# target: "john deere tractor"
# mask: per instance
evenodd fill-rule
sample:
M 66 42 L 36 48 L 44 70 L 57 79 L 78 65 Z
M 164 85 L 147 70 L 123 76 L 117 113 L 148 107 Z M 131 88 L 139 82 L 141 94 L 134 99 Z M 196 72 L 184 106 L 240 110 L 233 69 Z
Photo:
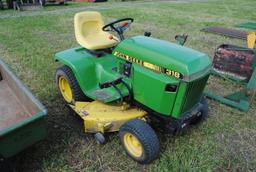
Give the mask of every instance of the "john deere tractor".
M 129 38 L 124 38 L 124 31 L 130 27 L 134 20 L 131 18 L 124 18 L 104 25 L 101 14 L 97 12 L 88 11 L 77 13 L 74 18 L 75 34 L 77 42 L 82 46 L 63 51 L 56 54 L 55 60 L 60 62 L 64 65 L 56 70 L 56 83 L 59 90 L 65 101 L 84 121 L 84 128 L 86 133 L 95 133 L 95 138 L 98 143 L 104 143 L 105 139 L 103 135 L 107 132 L 114 132 L 119 131 L 120 140 L 128 155 L 136 161 L 140 163 L 149 163 L 155 159 L 159 153 L 159 140 L 153 128 L 169 133 L 175 133 L 179 131 L 190 124 L 194 124 L 206 118 L 208 111 L 207 101 L 203 96 L 203 91 L 208 79 L 211 66 L 211 61 L 207 55 L 175 43 L 172 43 L 150 37 L 150 33 L 147 33 L 143 36 L 137 36 Z M 115 36 L 110 33 L 116 33 Z

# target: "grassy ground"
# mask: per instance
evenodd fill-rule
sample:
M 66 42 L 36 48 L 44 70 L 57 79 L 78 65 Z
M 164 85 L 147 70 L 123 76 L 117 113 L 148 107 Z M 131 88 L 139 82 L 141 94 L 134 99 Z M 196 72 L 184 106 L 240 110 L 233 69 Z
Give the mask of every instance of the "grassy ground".
M 256 2 L 252 0 L 233 0 L 231 4 L 229 0 L 185 1 L 165 2 L 160 1 L 113 3 L 113 2 L 97 4 L 97 8 L 85 7 L 90 4 L 82 4 L 60 7 L 49 7 L 39 12 L 24 12 L 20 13 L 9 11 L 0 11 L 0 55 L 21 79 L 29 87 L 48 109 L 49 113 L 46 119 L 48 134 L 47 139 L 25 151 L 14 158 L 17 168 L 23 171 L 255 171 L 256 167 L 256 100 L 252 102 L 252 107 L 248 113 L 243 113 L 210 100 L 210 116 L 208 121 L 197 126 L 190 128 L 180 135 L 175 137 L 158 133 L 161 140 L 162 147 L 159 159 L 148 165 L 140 165 L 128 158 L 121 146 L 117 134 L 111 134 L 107 137 L 108 143 L 103 146 L 98 146 L 91 135 L 84 134 L 81 121 L 74 116 L 70 115 L 54 85 L 54 76 L 55 70 L 60 64 L 54 62 L 53 57 L 55 52 L 77 46 L 74 36 L 73 23 L 74 12 L 85 10 L 86 8 L 100 10 L 107 21 L 123 17 L 135 17 L 135 23 L 129 31 L 127 36 L 142 34 L 146 31 L 151 31 L 154 37 L 173 41 L 176 33 L 185 33 L 189 34 L 187 46 L 206 53 L 212 56 L 216 46 L 224 42 L 240 45 L 245 45 L 244 41 L 203 33 L 198 30 L 205 26 L 220 26 L 231 27 L 235 24 L 256 19 L 255 7 Z M 214 82 L 210 82 L 211 87 L 217 86 Z

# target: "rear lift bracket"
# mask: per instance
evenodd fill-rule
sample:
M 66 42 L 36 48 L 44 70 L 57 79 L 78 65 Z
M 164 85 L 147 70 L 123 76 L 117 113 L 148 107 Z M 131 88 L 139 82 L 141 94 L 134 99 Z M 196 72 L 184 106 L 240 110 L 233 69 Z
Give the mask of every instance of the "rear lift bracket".
M 235 92 L 231 94 L 224 96 L 220 96 L 208 90 L 207 89 L 204 93 L 206 96 L 219 102 L 230 106 L 238 109 L 242 111 L 248 111 L 250 106 L 251 102 L 252 101 L 256 91 L 256 67 L 255 67 L 251 77 L 247 83 L 245 83 L 245 89 L 240 91 Z M 218 74 L 214 71 L 210 73 L 212 75 L 226 79 L 222 74 Z M 237 82 L 235 79 L 234 82 Z

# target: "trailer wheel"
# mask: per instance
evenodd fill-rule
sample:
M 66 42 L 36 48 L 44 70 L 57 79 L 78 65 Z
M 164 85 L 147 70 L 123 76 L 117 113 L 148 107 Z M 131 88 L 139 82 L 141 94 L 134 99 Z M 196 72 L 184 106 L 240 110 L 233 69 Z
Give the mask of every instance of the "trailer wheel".
M 119 132 L 119 136 L 123 146 L 128 155 L 134 160 L 142 164 L 147 164 L 151 162 L 155 159 L 156 159 L 159 154 L 160 150 L 159 141 L 157 136 L 153 129 L 145 122 L 143 120 L 137 119 L 132 119 L 126 123 L 120 128 Z
M 208 103 L 206 98 L 203 98 L 200 103 L 203 105 L 200 111 L 201 113 L 201 115 L 197 117 L 193 120 L 189 123 L 193 125 L 200 123 L 199 122 L 207 120 L 209 111 L 209 108 Z
M 90 101 L 91 99 L 84 95 L 71 69 L 67 66 L 62 66 L 56 70 L 55 81 L 56 79 L 56 84 L 59 90 L 59 91 L 66 102 L 71 103 L 75 101 Z

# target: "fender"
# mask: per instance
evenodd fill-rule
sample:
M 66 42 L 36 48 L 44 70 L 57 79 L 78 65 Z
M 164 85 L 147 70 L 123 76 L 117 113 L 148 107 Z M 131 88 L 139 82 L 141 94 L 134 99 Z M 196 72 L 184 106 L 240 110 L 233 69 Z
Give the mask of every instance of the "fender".
M 72 71 L 76 78 L 81 89 L 85 95 L 95 100 L 98 98 L 95 94 L 95 91 L 100 89 L 99 87 L 99 83 L 115 79 L 120 76 L 112 70 L 115 65 L 114 60 L 115 62 L 115 57 L 111 55 L 107 55 L 103 57 L 99 58 L 94 57 L 93 55 L 87 52 L 84 48 L 80 47 L 76 47 L 71 49 L 65 50 L 56 54 L 54 59 L 69 67 Z M 110 96 L 102 101 L 106 103 L 120 99 L 120 96 L 113 86 L 108 88 L 103 88 L 104 92 L 108 93 Z M 124 96 L 127 96 L 129 93 L 125 86 L 119 86 Z
M 87 94 L 86 94 L 85 90 L 89 91 L 95 88 L 96 83 L 96 79 L 92 76 L 96 76 L 95 67 L 95 63 L 91 60 L 93 56 L 85 51 L 84 52 L 84 48 L 80 47 L 70 49 L 66 50 L 56 53 L 54 59 L 71 68 L 71 69 L 77 80 L 80 87 L 85 95 L 91 97 Z M 85 75 L 89 76 L 91 77 L 85 77 Z

